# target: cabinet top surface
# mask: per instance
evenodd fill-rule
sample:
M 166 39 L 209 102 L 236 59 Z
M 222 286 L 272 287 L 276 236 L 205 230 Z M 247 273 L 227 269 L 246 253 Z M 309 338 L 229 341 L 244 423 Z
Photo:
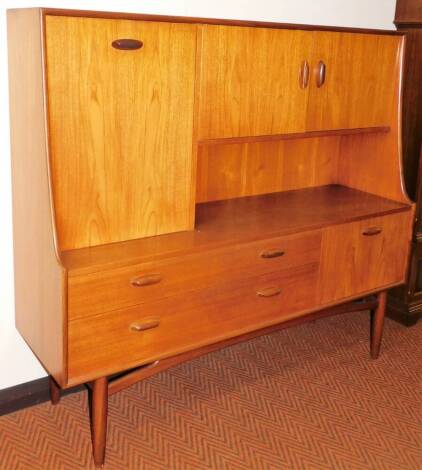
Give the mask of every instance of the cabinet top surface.
M 104 245 L 88 248 L 66 251 L 62 253 L 63 266 L 74 274 L 81 274 L 131 264 L 151 261 L 241 243 L 322 228 L 327 226 L 380 216 L 405 210 L 410 210 L 411 206 L 389 200 L 367 193 L 336 185 L 312 188 L 198 204 L 196 214 L 196 226 L 195 230 Z
M 313 25 L 272 22 L 245 20 L 192 17 L 161 15 L 120 12 L 109 12 L 103 11 L 81 10 L 46 8 L 39 8 L 40 12 L 44 15 L 69 16 L 76 16 L 96 18 L 124 19 L 165 22 L 178 22 L 183 23 L 206 24 L 252 27 L 283 29 L 294 29 L 316 31 L 328 31 L 351 32 L 374 34 L 401 35 L 404 33 L 393 30 L 387 30 L 363 28 L 356 28 L 335 26 Z M 20 9 L 11 9 L 11 11 Z

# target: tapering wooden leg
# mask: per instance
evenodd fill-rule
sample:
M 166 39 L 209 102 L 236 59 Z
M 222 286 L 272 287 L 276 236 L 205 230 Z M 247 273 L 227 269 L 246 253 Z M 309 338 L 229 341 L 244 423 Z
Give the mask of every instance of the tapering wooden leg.
M 60 400 L 61 392 L 60 388 L 53 378 L 51 377 L 53 376 L 49 376 L 49 380 L 50 398 L 52 404 L 54 405 L 58 404 Z
M 371 358 L 375 359 L 378 358 L 380 350 L 384 321 L 386 306 L 387 293 L 388 292 L 384 291 L 378 294 L 378 305 L 375 311 L 371 311 L 371 337 L 370 352 Z
M 91 417 L 92 423 L 92 436 L 93 458 L 96 467 L 101 467 L 104 465 L 106 444 L 107 428 L 108 400 L 108 381 L 107 376 L 93 381 L 92 386 Z

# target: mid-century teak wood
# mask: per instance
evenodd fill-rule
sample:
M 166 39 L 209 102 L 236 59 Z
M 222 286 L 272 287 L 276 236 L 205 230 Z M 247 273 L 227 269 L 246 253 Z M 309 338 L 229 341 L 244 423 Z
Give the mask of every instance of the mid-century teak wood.
M 104 463 L 108 396 L 139 380 L 193 357 L 280 328 L 337 313 L 368 309 L 372 311 L 371 357 L 378 357 L 387 289 L 405 282 L 414 207 L 404 191 L 401 167 L 401 76 L 405 37 L 394 32 L 248 22 L 45 9 L 21 9 L 8 12 L 17 328 L 51 376 L 51 399 L 57 404 L 61 389 L 86 382 L 92 393 L 93 458 L 98 467 Z

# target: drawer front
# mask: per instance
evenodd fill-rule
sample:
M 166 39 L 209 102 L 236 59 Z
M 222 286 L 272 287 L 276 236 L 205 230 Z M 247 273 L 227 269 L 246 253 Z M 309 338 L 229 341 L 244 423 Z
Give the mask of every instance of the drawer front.
M 320 261 L 321 232 L 313 232 L 301 236 L 277 238 L 211 251 L 198 255 L 191 255 L 164 261 L 147 263 L 69 278 L 69 316 L 71 320 L 136 305 L 202 288 L 223 278 L 228 282 L 238 279 Z
M 120 371 L 202 346 L 286 320 L 301 311 L 311 308 L 315 303 L 318 272 L 318 263 L 312 263 L 307 265 L 251 278 L 235 281 L 226 281 L 206 289 L 183 294 L 138 306 L 69 322 L 69 383 L 77 383 Z
M 410 243 L 412 216 L 411 211 L 330 227 L 324 231 L 321 264 L 320 304 L 323 304 L 400 282 L 404 282 L 407 268 Z

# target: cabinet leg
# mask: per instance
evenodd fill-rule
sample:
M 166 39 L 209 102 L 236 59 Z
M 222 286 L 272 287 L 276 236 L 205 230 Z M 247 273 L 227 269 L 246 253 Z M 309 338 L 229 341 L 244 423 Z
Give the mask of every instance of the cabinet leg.
M 59 403 L 60 399 L 61 392 L 60 388 L 51 375 L 50 377 L 49 375 L 49 381 L 50 399 L 52 404 L 55 405 Z
M 371 311 L 371 333 L 370 352 L 371 358 L 376 359 L 379 355 L 382 337 L 383 328 L 386 306 L 387 292 L 383 290 L 378 296 L 378 305 L 375 311 Z
M 107 428 L 108 400 L 108 381 L 107 377 L 96 379 L 92 384 L 91 415 L 91 424 L 92 440 L 93 458 L 96 467 L 101 467 L 104 465 L 106 444 Z

